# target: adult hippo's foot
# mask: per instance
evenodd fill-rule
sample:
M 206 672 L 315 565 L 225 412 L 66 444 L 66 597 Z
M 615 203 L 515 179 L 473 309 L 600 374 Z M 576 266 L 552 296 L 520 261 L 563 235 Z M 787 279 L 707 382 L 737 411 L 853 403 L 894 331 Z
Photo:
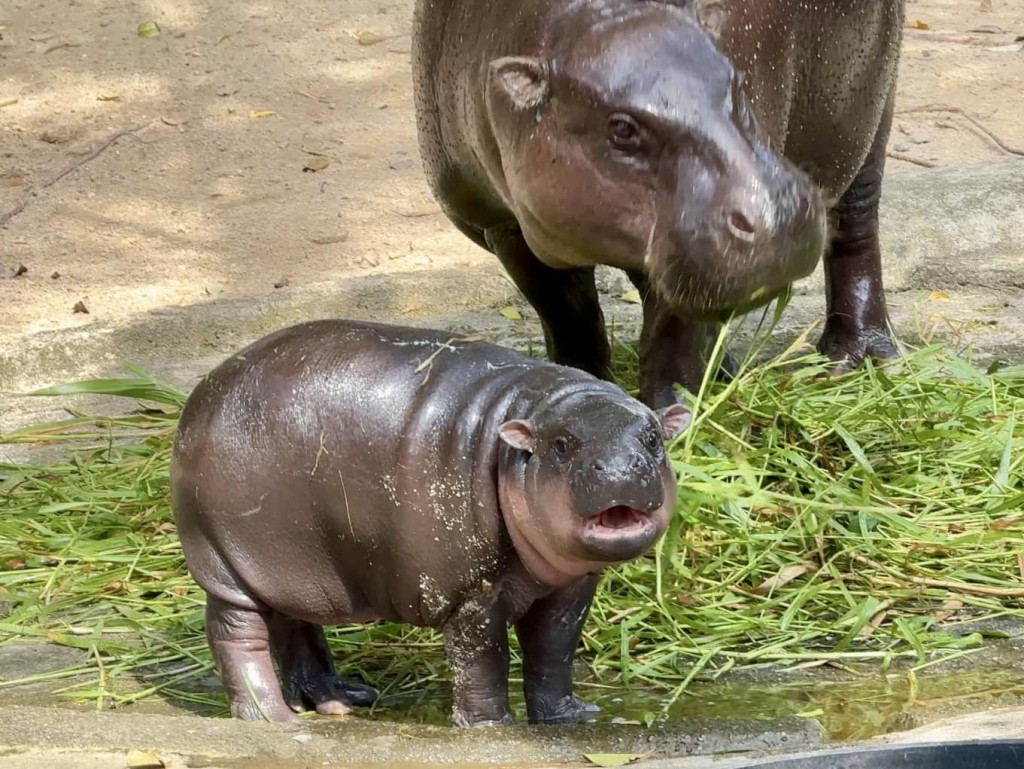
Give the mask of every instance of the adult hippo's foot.
M 377 690 L 365 684 L 340 678 L 337 674 L 321 627 L 277 614 L 270 623 L 271 641 L 279 661 L 283 682 L 283 697 L 292 711 L 301 712 L 311 709 L 322 715 L 345 715 L 351 712 L 353 706 L 371 706 L 378 696 Z
M 885 160 L 885 151 L 892 120 L 892 95 L 867 158 L 852 184 L 836 206 L 836 228 L 825 264 L 826 276 L 827 318 L 825 328 L 817 346 L 819 351 L 837 362 L 834 373 L 842 373 L 857 367 L 867 358 L 886 360 L 898 357 L 898 351 L 889 330 L 886 305 L 883 287 L 878 230 L 878 211 Z
M 628 272 L 628 276 L 643 297 L 643 324 L 638 351 L 640 360 L 639 379 L 640 400 L 653 409 L 659 409 L 680 402 L 675 388 L 677 384 L 694 393 L 699 390 L 707 369 L 708 361 L 721 327 L 719 324 L 686 320 L 676 315 L 660 295 L 650 288 L 649 282 L 642 273 Z M 727 350 L 715 376 L 725 380 L 731 379 L 738 371 L 738 362 Z

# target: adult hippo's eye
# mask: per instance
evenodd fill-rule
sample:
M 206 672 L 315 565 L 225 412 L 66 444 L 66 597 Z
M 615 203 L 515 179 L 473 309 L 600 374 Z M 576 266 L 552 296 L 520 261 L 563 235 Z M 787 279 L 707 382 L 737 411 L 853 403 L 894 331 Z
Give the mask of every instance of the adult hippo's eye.
M 630 116 L 622 113 L 615 113 L 608 120 L 608 135 L 610 143 L 618 149 L 625 151 L 637 151 L 641 145 L 641 129 L 636 120 Z

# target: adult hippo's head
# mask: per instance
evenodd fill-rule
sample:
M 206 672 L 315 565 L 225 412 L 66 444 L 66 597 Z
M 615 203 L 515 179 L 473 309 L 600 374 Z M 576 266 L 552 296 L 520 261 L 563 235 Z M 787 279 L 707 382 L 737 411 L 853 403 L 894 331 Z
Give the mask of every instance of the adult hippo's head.
M 715 37 L 694 10 L 665 2 L 607 3 L 601 19 L 584 27 L 551 31 L 545 56 L 509 56 L 489 62 L 486 103 L 508 199 L 532 251 L 555 268 L 607 264 L 629 270 L 646 271 L 658 293 L 680 314 L 710 320 L 762 306 L 816 266 L 826 243 L 826 206 L 810 178 L 770 148 L 744 91 L 743 77 L 717 46 Z
M 595 380 L 554 387 L 541 398 L 524 418 L 508 420 L 500 426 L 499 438 L 511 448 L 499 464 L 498 489 L 504 521 L 521 561 L 536 578 L 553 583 L 599 570 L 603 566 L 635 559 L 651 547 L 665 531 L 676 502 L 676 480 L 667 455 L 665 441 L 681 432 L 690 421 L 690 411 L 678 404 L 655 412 L 633 399 L 614 384 Z

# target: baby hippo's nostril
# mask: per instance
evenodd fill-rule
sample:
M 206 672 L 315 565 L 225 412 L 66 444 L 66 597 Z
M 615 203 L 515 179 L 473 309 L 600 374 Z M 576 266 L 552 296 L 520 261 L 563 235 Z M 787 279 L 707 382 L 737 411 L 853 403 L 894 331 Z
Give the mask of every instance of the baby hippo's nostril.
M 728 213 L 726 218 L 727 226 L 730 232 L 735 238 L 748 242 L 754 242 L 756 235 L 756 230 L 754 225 L 746 215 L 738 209 L 734 209 Z
M 604 472 L 607 468 L 607 467 L 604 461 L 600 459 L 595 459 L 592 463 L 592 469 L 597 472 Z

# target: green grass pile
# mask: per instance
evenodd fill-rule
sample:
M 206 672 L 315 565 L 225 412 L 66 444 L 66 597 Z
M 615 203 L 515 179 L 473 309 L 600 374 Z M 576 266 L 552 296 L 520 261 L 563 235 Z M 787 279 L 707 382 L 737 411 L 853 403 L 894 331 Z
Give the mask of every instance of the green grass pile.
M 895 657 L 909 657 L 918 668 L 977 649 L 986 641 L 969 621 L 1024 615 L 1024 432 L 1021 416 L 1024 372 L 1019 368 L 985 372 L 938 348 L 919 349 L 891 371 L 869 365 L 842 378 L 827 377 L 827 361 L 791 351 L 762 365 L 747 366 L 729 383 L 708 383 L 694 401 L 694 424 L 670 449 L 680 479 L 678 514 L 656 553 L 606 574 L 585 631 L 581 659 L 602 684 L 659 687 L 669 706 L 697 676 L 704 680 L 731 669 L 767 664 L 790 665 L 873 661 L 885 669 Z M 94 381 L 52 388 L 40 394 L 99 393 L 137 398 L 144 407 L 114 419 L 74 413 L 70 420 L 18 430 L 0 440 L 70 448 L 69 459 L 43 466 L 0 464 L 0 643 L 37 637 L 88 651 L 90 682 L 69 692 L 110 706 L 160 692 L 223 710 L 224 699 L 190 685 L 213 668 L 202 632 L 203 596 L 185 571 L 168 504 L 168 462 L 175 423 L 185 394 L 141 375 L 134 379 Z M 394 695 L 443 680 L 447 674 L 437 634 L 381 622 L 329 630 L 345 672 L 359 672 Z M 628 390 L 635 384 L 635 352 L 619 345 L 616 365 Z M 53 678 L 82 674 L 71 669 L 46 675 Z

